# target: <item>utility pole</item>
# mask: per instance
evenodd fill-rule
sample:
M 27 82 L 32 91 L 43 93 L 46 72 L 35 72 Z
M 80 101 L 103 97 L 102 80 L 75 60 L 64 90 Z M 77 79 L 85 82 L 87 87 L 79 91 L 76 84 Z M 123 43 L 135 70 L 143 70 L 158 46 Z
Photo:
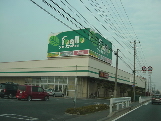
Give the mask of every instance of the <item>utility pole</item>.
M 135 67 L 135 63 L 136 51 L 136 40 L 134 40 L 134 71 L 133 69 L 134 76 L 133 89 L 134 95 L 134 99 L 133 97 L 135 103 L 135 69 L 136 71 Z
M 117 49 L 116 53 L 115 51 L 116 59 L 116 70 L 115 77 L 115 81 L 114 94 L 114 98 L 118 97 L 117 96 L 117 77 L 118 65 L 118 50 L 120 49 Z
M 150 97 L 152 94 L 152 88 L 151 79 L 151 75 L 149 73 L 149 78 L 150 82 L 149 87 L 150 85 Z
M 147 82 L 145 80 L 145 96 L 148 96 L 146 95 L 147 89 Z
M 148 79 L 148 97 L 149 95 L 149 77 Z
M 75 93 L 73 103 L 74 101 L 74 108 L 76 108 L 76 104 L 77 96 L 77 64 L 76 66 L 76 70 L 75 83 Z
M 132 88 L 133 86 L 133 93 L 134 95 L 133 100 L 135 103 L 135 91 L 136 93 L 135 89 L 135 85 L 136 87 L 135 83 L 135 79 L 136 67 L 135 68 L 136 62 L 135 64 L 136 58 L 136 40 L 134 40 L 134 68 L 133 72 L 134 76 L 133 84 Z M 140 43 L 140 42 L 139 41 L 139 43 Z

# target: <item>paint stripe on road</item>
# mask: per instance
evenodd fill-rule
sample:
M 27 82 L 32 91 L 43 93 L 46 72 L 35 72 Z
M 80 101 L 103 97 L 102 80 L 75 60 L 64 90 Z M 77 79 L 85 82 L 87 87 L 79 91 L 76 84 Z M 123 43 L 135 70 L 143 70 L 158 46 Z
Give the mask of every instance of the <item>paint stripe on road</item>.
M 126 115 L 135 110 L 141 107 L 142 106 L 139 106 L 130 111 L 124 114 L 123 114 L 120 116 L 112 120 L 113 121 L 115 121 Z
M 36 118 L 35 118 L 27 116 L 20 115 L 14 114 L 0 114 L 0 117 L 13 118 L 21 120 L 24 120 L 35 121 L 40 119 Z
M 115 121 L 126 115 L 139 108 L 144 105 L 148 105 L 151 101 L 149 101 L 145 103 L 144 104 L 139 106 L 128 112 L 123 114 L 120 116 L 112 120 L 113 121 Z

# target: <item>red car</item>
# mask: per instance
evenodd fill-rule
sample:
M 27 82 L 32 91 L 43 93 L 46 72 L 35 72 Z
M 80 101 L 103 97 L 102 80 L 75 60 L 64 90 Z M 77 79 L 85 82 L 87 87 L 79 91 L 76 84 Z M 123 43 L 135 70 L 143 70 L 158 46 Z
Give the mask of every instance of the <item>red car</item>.
M 25 85 L 19 85 L 18 88 L 17 95 L 16 93 L 16 98 L 19 100 L 23 99 L 27 99 L 28 101 L 35 100 L 45 100 L 45 101 L 49 100 L 49 94 L 46 92 L 45 92 L 43 88 L 37 86 Z

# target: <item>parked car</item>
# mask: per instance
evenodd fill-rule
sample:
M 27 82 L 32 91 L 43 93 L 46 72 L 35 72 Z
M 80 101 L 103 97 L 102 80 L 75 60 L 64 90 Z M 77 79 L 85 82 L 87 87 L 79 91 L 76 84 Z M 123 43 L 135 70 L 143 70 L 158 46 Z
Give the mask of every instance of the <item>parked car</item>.
M 157 104 L 161 103 L 161 94 L 154 94 L 152 97 L 152 101 L 151 99 L 152 104 L 157 103 L 159 103 Z
M 16 93 L 16 98 L 19 100 L 23 99 L 27 99 L 28 101 L 35 100 L 46 100 L 44 101 L 49 100 L 49 94 L 46 92 L 45 91 L 43 88 L 37 86 L 25 85 L 19 85 L 18 88 L 17 95 Z
M 64 97 L 64 93 L 60 91 L 55 91 L 52 89 L 47 89 L 45 90 L 50 96 L 57 97 L 59 96 Z
M 51 89 L 45 89 L 45 91 L 50 95 L 48 96 L 53 96 L 53 90 Z
M 18 86 L 19 85 L 12 82 L 7 82 L 5 83 L 0 83 L 0 97 L 2 98 L 6 97 L 11 98 L 15 97 L 17 92 Z

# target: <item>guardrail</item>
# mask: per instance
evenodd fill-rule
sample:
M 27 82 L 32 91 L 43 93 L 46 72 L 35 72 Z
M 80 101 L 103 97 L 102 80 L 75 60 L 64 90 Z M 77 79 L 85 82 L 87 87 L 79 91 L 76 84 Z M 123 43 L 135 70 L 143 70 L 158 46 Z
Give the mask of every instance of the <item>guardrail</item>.
M 119 110 L 119 106 L 121 103 L 123 109 L 126 105 L 126 107 L 129 107 L 129 105 L 131 102 L 131 97 L 123 97 L 119 98 L 111 98 L 110 101 L 110 115 L 112 112 L 112 107 L 115 103 L 117 106 L 116 110 Z M 125 103 L 125 106 L 124 105 Z
M 140 96 L 139 99 L 139 103 L 145 102 L 146 101 L 151 100 L 151 96 Z

